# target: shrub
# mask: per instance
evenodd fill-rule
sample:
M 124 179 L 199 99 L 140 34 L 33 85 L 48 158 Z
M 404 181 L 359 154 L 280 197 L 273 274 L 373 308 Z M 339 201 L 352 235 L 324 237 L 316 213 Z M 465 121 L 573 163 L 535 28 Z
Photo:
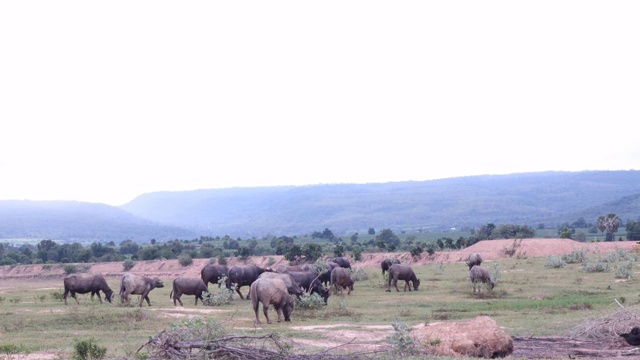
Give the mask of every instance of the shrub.
M 102 359 L 105 357 L 107 349 L 98 345 L 93 338 L 85 340 L 76 340 L 74 346 L 74 350 L 72 356 L 73 360 L 97 360 Z
M 392 324 L 395 331 L 391 336 L 387 337 L 387 341 L 393 346 L 393 352 L 400 357 L 404 357 L 413 355 L 417 355 L 419 353 L 418 348 L 415 341 L 410 333 L 413 329 L 409 326 L 403 322 L 395 320 Z
M 123 271 L 128 271 L 132 269 L 135 265 L 135 261 L 134 261 L 131 259 L 126 259 L 123 263 Z
M 217 293 L 203 292 L 203 304 L 206 306 L 218 306 L 231 304 L 235 296 L 235 293 L 233 289 L 228 289 L 223 286 L 217 289 Z M 226 276 L 224 276 L 218 281 L 223 284 L 226 283 Z
M 615 266 L 614 271 L 615 275 L 617 278 L 621 278 L 630 279 L 634 277 L 634 273 L 633 270 L 634 266 L 634 262 L 630 261 L 625 262 L 625 263 Z
M 218 258 L 218 264 L 221 265 L 227 265 L 227 261 L 225 256 L 224 255 L 220 255 Z
M 316 310 L 324 308 L 325 304 L 323 298 L 315 293 L 311 294 L 305 293 L 301 297 L 301 299 L 295 302 L 295 310 Z
M 66 264 L 68 265 L 64 265 L 64 271 L 66 275 L 70 275 L 70 274 L 78 272 L 78 270 L 76 266 L 71 264 Z
M 193 262 L 193 261 L 191 256 L 187 254 L 184 254 L 179 257 L 178 262 L 183 266 L 188 266 L 192 264 Z
M 587 261 L 587 257 L 588 251 L 586 251 L 581 249 L 579 250 L 575 250 L 568 254 L 562 254 L 561 259 L 565 262 L 569 264 L 582 263 L 585 261 Z
M 368 276 L 364 270 L 365 269 L 359 268 L 354 269 L 356 270 L 352 269 L 350 273 L 350 277 L 354 282 L 357 281 L 368 280 Z
M 587 272 L 605 272 L 609 271 L 608 264 L 603 262 L 598 261 L 594 262 L 590 261 L 586 261 L 582 263 L 582 271 Z
M 563 268 L 566 266 L 566 262 L 563 260 L 561 256 L 547 256 L 547 261 L 544 267 L 550 269 L 555 268 Z

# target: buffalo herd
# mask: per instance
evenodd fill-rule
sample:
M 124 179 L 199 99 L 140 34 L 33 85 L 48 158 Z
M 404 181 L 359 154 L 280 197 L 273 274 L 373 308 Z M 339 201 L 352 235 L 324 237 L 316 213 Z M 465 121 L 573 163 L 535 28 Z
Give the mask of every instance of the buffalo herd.
M 209 292 L 208 284 L 217 284 L 219 288 L 223 283 L 228 290 L 235 290 L 241 299 L 250 299 L 255 315 L 257 324 L 261 324 L 258 312 L 260 303 L 262 303 L 264 315 L 268 324 L 272 323 L 266 312 L 271 305 L 277 310 L 278 322 L 290 320 L 294 304 L 292 296 L 300 300 L 303 294 L 316 294 L 321 297 L 326 305 L 331 292 L 342 295 L 344 289 L 349 296 L 353 290 L 354 281 L 351 277 L 349 260 L 343 257 L 335 257 L 326 261 L 326 267 L 312 264 L 281 266 L 276 269 L 264 268 L 254 265 L 240 265 L 229 267 L 225 265 L 208 264 L 202 268 L 200 278 L 180 276 L 173 281 L 170 297 L 176 307 L 178 302 L 183 306 L 181 295 L 195 296 L 195 306 L 199 301 L 205 302 L 203 295 Z M 112 302 L 115 294 L 101 274 L 72 274 L 64 278 L 64 301 L 66 306 L 69 292 L 78 304 L 76 293 L 96 295 L 102 304 L 101 291 L 108 302 Z M 151 307 L 149 294 L 153 289 L 165 287 L 161 279 L 127 273 L 121 277 L 119 296 L 121 303 L 130 305 L 130 295 L 140 295 L 138 306 L 143 307 L 144 300 Z M 387 292 L 391 291 L 392 285 L 399 292 L 397 281 L 404 281 L 404 291 L 417 291 L 421 283 L 411 267 L 394 258 L 381 261 L 382 274 L 388 271 Z M 469 267 L 469 281 L 473 284 L 474 294 L 479 283 L 488 284 L 491 290 L 495 285 L 486 269 L 481 266 L 482 259 L 478 253 L 470 255 L 466 263 Z M 248 285 L 249 290 L 245 298 L 239 289 Z

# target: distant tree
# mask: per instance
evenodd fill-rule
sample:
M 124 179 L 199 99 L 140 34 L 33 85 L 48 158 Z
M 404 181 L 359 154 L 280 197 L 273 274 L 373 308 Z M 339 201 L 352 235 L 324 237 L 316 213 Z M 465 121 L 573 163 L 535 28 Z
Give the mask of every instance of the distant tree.
M 340 244 L 336 244 L 334 248 L 333 252 L 336 257 L 340 257 L 344 256 L 344 247 Z
M 545 224 L 543 223 L 539 223 L 537 227 L 537 229 L 539 229 L 540 230 L 545 229 Z
M 368 235 L 375 235 L 375 233 L 376 233 L 374 228 L 372 227 L 368 229 Z
M 396 247 L 400 246 L 400 240 L 398 236 L 394 234 L 392 230 L 390 229 L 383 229 L 376 237 L 376 241 L 381 241 L 389 251 L 394 251 Z
M 582 242 L 585 242 L 586 240 L 586 236 L 583 230 L 577 230 L 575 233 L 575 240 Z
M 356 243 L 358 240 L 358 234 L 357 232 L 353 234 L 350 238 L 350 239 L 352 243 Z
M 140 247 L 137 243 L 131 240 L 125 240 L 120 243 L 119 248 L 119 252 L 122 254 L 133 254 L 137 253 Z
M 600 231 L 604 233 L 606 230 L 606 237 L 605 241 L 613 241 L 615 232 L 617 231 L 621 223 L 621 221 L 616 214 L 610 213 L 606 216 L 599 216 L 597 222 L 597 226 Z
M 246 259 L 248 258 L 252 255 L 252 251 L 251 250 L 248 246 L 242 245 L 241 247 L 240 245 L 236 251 L 236 256 L 242 259 Z
M 571 224 L 571 227 L 576 228 L 588 228 L 589 226 L 583 217 L 579 217 L 578 220 L 577 220 Z
M 423 251 L 423 250 L 422 246 L 416 245 L 410 250 L 410 254 L 414 257 L 420 256 Z
M 559 232 L 559 237 L 561 238 L 572 239 L 572 232 L 570 228 L 566 226 L 561 230 Z
M 303 245 L 301 250 L 302 254 L 307 261 L 314 261 L 314 263 L 317 259 L 321 258 L 323 253 L 321 245 L 314 243 L 307 243 Z
M 300 246 L 296 244 L 293 244 L 284 255 L 284 259 L 291 261 L 295 261 L 299 260 L 302 256 L 302 250 Z
M 626 227 L 625 226 L 626 232 L 626 236 L 627 240 L 640 241 L 640 220 L 635 222 L 633 221 L 628 221 Z

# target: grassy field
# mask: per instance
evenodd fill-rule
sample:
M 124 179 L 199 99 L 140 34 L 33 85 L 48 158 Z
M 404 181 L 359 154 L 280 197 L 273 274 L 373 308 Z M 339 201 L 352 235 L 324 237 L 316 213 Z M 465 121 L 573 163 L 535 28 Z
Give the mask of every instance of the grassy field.
M 46 280 L 3 280 L 0 284 L 0 346 L 16 345 L 27 352 L 48 352 L 58 354 L 58 358 L 69 358 L 76 340 L 94 338 L 99 345 L 107 348 L 107 358 L 133 358 L 138 348 L 159 332 L 195 315 L 222 321 L 230 331 L 258 334 L 273 332 L 300 339 L 323 339 L 323 332 L 295 329 L 291 327 L 343 324 L 333 329 L 362 328 L 367 325 L 389 325 L 395 321 L 401 321 L 409 325 L 445 321 L 469 319 L 481 315 L 490 316 L 512 336 L 532 336 L 563 335 L 576 326 L 588 320 L 620 311 L 615 298 L 633 312 L 640 303 L 638 280 L 634 278 L 622 281 L 611 272 L 583 272 L 580 264 L 570 264 L 563 268 L 545 269 L 546 258 L 509 259 L 488 261 L 483 264 L 492 272 L 499 271 L 499 281 L 492 293 L 485 290 L 481 295 L 474 295 L 471 286 L 467 281 L 467 266 L 463 263 L 439 263 L 414 268 L 421 284 L 418 292 L 386 292 L 384 280 L 378 268 L 365 269 L 369 279 L 356 282 L 354 290 L 350 296 L 333 295 L 329 300 L 329 305 L 320 310 L 294 311 L 291 323 L 276 323 L 255 328 L 253 323 L 254 317 L 250 301 L 237 299 L 230 304 L 217 307 L 194 306 L 193 296 L 183 296 L 184 308 L 174 306 L 169 298 L 170 286 L 151 291 L 152 307 L 121 306 L 117 298 L 115 304 L 92 302 L 88 295 L 79 295 L 80 305 L 70 298 L 67 306 L 60 298 L 62 291 L 62 279 Z M 119 279 L 111 277 L 108 281 L 112 289 L 119 289 Z M 242 293 L 246 294 L 249 287 L 242 287 Z M 167 285 L 174 279 L 164 279 Z M 276 318 L 275 312 L 270 312 L 272 319 Z M 618 266 L 610 262 L 609 267 Z

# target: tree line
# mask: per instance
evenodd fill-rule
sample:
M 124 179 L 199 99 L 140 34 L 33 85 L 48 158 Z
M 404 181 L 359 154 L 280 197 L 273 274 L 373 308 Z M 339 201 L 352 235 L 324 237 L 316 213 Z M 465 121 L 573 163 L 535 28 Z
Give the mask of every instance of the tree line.
M 470 229 L 468 238 L 461 236 L 456 239 L 444 236 L 432 241 L 418 241 L 415 235 L 409 235 L 402 239 L 390 229 L 383 229 L 378 232 L 371 227 L 367 232 L 368 237 L 362 238 L 357 232 L 346 238 L 336 236 L 329 228 L 311 233 L 311 243 L 295 236 L 273 236 L 269 238 L 243 240 L 239 238 L 234 239 L 227 235 L 223 237 L 212 237 L 202 236 L 196 239 L 184 240 L 174 240 L 161 243 L 151 240 L 150 244 L 140 244 L 130 240 L 124 240 L 120 244 L 95 242 L 85 246 L 79 243 L 61 243 L 48 239 L 42 240 L 35 245 L 28 244 L 14 245 L 7 243 L 0 243 L 0 265 L 68 263 L 114 262 L 128 260 L 141 261 L 165 259 L 180 259 L 181 263 L 188 264 L 191 259 L 204 258 L 217 258 L 280 255 L 291 261 L 313 261 L 326 255 L 343 256 L 349 253 L 355 260 L 359 260 L 363 252 L 410 252 L 414 257 L 426 252 L 432 254 L 436 251 L 447 249 L 462 249 L 483 240 L 532 238 L 536 236 L 536 229 L 526 225 L 503 224 L 499 225 L 489 223 L 474 229 Z M 606 241 L 614 240 L 613 236 L 621 224 L 620 219 L 613 213 L 598 218 L 596 227 L 607 234 Z M 627 221 L 627 240 L 640 240 L 640 221 Z M 558 230 L 559 237 L 571 238 L 576 235 L 565 226 Z M 580 220 L 572 224 L 589 225 Z

